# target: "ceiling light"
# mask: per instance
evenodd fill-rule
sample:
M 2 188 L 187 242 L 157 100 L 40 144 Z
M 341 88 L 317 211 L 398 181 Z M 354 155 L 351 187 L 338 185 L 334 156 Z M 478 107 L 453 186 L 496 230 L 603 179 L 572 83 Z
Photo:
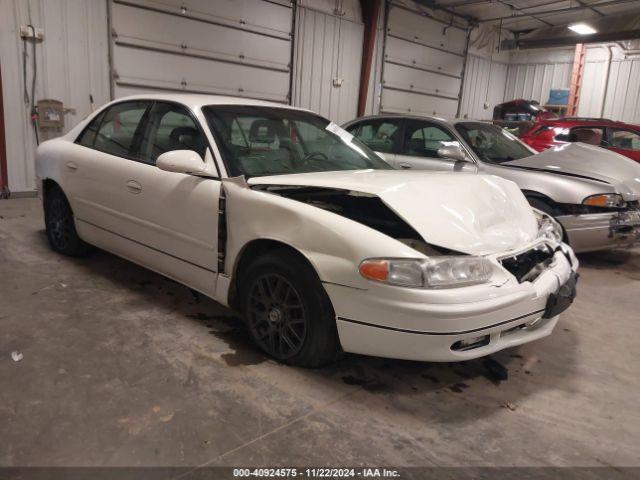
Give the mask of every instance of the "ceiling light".
M 585 23 L 578 23 L 570 25 L 569 24 L 568 28 L 578 34 L 583 35 L 588 35 L 593 34 L 598 32 L 595 29 L 589 25 Z

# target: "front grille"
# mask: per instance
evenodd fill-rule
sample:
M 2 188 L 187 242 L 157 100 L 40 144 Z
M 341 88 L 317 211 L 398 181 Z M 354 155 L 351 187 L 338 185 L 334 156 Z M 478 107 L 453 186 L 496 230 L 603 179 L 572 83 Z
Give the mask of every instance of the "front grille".
M 503 258 L 500 262 L 502 266 L 516 277 L 519 283 L 527 281 L 533 281 L 553 262 L 554 252 L 551 248 L 543 244 L 532 249 L 517 255 L 510 257 Z

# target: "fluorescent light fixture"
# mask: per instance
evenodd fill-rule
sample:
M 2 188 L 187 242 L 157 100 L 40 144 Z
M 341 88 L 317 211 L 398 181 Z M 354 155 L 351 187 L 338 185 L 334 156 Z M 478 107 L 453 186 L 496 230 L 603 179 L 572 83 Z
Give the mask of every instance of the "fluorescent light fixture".
M 594 28 L 589 25 L 585 23 L 578 23 L 567 26 L 569 29 L 580 35 L 588 35 L 593 34 L 598 32 L 594 29 Z

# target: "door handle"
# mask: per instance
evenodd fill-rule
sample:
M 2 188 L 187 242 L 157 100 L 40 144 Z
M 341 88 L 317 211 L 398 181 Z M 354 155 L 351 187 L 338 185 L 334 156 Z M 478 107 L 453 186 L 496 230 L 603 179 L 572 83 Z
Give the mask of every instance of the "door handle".
M 408 163 L 404 162 L 399 162 L 398 165 L 403 169 L 411 169 L 412 167 L 412 165 Z
M 142 186 L 137 182 L 133 180 L 129 180 L 126 184 L 127 189 L 130 193 L 139 194 L 142 190 Z
M 78 166 L 73 162 L 69 161 L 65 163 L 65 166 L 70 170 L 75 172 L 77 170 Z

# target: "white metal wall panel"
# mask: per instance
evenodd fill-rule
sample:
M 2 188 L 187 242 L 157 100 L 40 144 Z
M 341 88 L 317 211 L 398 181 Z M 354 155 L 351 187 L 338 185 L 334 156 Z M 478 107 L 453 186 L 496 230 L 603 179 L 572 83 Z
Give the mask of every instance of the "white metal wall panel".
M 15 193 L 35 190 L 35 170 L 33 161 L 36 142 L 30 119 L 29 107 L 23 101 L 22 42 L 19 36 L 19 25 L 31 24 L 44 29 L 44 40 L 36 45 L 37 74 L 36 87 L 36 99 L 48 98 L 61 100 L 71 111 L 65 115 L 65 133 L 90 113 L 90 94 L 97 107 L 109 100 L 107 5 L 102 1 L 54 0 L 1 0 L 0 5 L 0 60 L 2 64 L 9 189 Z M 28 44 L 28 70 L 27 74 L 29 86 L 32 78 L 32 44 Z
M 488 120 L 492 118 L 495 105 L 503 102 L 507 78 L 508 65 L 504 63 L 494 62 L 488 59 L 473 55 L 469 55 L 467 63 L 461 104 L 460 117 L 482 120 Z
M 578 115 L 588 117 L 600 117 L 604 114 L 602 110 L 604 106 L 603 100 L 606 72 L 606 64 L 603 62 L 586 62 L 585 65 L 583 79 L 580 94 L 578 110 Z
M 508 66 L 507 79 L 504 100 L 508 101 L 521 98 L 529 100 L 536 100 L 543 104 L 547 103 L 550 89 L 554 89 L 569 88 L 572 68 L 572 63 L 555 63 L 551 64 L 512 64 Z
M 294 59 L 294 68 L 293 105 L 310 109 L 323 115 L 337 123 L 342 123 L 356 117 L 360 79 L 363 36 L 364 27 L 361 23 L 348 20 L 315 10 L 299 7 L 297 11 Z M 334 79 L 342 80 L 341 86 L 334 86 Z
M 466 34 L 464 30 L 444 24 L 403 6 L 391 2 L 388 12 L 383 62 L 382 89 L 380 110 L 384 112 L 417 112 L 430 115 L 455 116 L 458 107 L 461 79 L 464 62 L 464 53 L 466 42 Z
M 640 60 L 639 58 L 625 60 L 612 62 L 605 101 L 604 117 L 626 122 L 631 123 L 640 123 Z
M 292 10 L 288 5 L 258 0 L 114 0 L 112 5 L 113 63 L 116 98 L 132 91 L 164 90 L 235 95 L 289 103 Z

